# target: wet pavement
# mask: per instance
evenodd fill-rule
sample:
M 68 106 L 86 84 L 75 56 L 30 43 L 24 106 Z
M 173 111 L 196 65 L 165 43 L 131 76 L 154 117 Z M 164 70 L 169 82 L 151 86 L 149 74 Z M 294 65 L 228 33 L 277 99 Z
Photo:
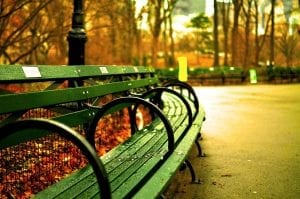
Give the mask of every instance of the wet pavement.
M 189 157 L 202 184 L 191 184 L 188 170 L 178 173 L 165 195 L 168 198 L 200 198 L 207 199 L 254 198 L 295 199 L 300 198 L 300 84 L 291 85 L 261 85 L 206 87 L 196 87 L 197 94 L 206 111 L 206 120 L 203 125 L 202 131 L 203 137 L 201 144 L 206 157 L 197 157 L 197 152 L 194 146 Z

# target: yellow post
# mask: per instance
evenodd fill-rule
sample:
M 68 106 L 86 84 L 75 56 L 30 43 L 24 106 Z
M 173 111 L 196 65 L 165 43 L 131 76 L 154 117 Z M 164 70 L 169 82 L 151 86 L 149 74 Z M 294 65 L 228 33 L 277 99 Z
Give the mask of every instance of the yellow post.
M 178 77 L 179 81 L 185 81 L 183 82 L 187 81 L 188 77 L 187 70 L 187 57 L 178 57 L 179 68 Z

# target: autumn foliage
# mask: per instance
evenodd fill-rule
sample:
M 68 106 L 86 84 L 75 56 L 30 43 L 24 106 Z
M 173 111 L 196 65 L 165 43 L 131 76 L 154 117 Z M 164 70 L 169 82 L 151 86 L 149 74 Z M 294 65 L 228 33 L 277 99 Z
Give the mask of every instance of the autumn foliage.
M 53 134 L 36 140 L 23 143 L 12 147 L 1 149 L 0 152 L 1 159 L 0 164 L 0 198 L 28 198 L 75 171 L 87 165 L 87 161 L 85 157 L 78 148 L 69 142 L 56 135 Z M 99 120 L 95 136 L 95 147 L 100 157 L 119 144 L 123 142 L 131 136 L 131 129 L 128 108 L 125 108 L 114 113 L 104 116 Z M 41 117 L 44 118 L 52 118 L 58 114 L 45 108 L 37 108 L 26 111 L 20 119 Z M 136 126 L 141 127 L 148 124 L 152 118 L 149 110 L 145 107 L 139 106 L 136 119 Z M 20 84 L 2 86 L 1 89 L 15 93 L 19 93 L 26 92 L 29 88 Z M 106 104 L 114 98 L 111 94 L 103 97 L 101 101 L 102 105 Z M 75 131 L 85 134 L 83 127 L 76 127 Z M 4 115 L 0 115 L 0 120 L 3 120 L 8 116 Z
M 123 142 L 131 136 L 131 130 L 129 113 L 127 108 L 109 115 L 105 116 L 99 120 L 95 135 L 95 146 L 98 153 L 101 156 L 113 148 L 117 145 Z M 141 128 L 145 125 L 149 124 L 151 120 L 151 116 L 147 108 L 140 106 L 137 113 L 136 122 L 137 128 Z
M 0 198 L 28 198 L 52 184 L 58 181 L 75 170 L 84 167 L 87 163 L 87 161 L 78 148 L 67 141 L 55 135 L 51 135 L 38 140 L 31 141 L 12 147 L 0 150 L 1 159 L 0 166 Z

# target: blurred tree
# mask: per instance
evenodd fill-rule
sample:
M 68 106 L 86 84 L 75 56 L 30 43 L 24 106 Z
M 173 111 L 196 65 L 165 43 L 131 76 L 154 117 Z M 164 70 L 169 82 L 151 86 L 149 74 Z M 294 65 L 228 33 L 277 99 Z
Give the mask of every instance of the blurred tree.
M 45 8 L 54 0 L 36 1 L 32 0 L 16 1 L 7 1 L 1 0 L 0 17 L 0 57 L 6 62 L 12 64 L 20 62 L 27 63 L 33 61 L 44 61 L 40 59 L 37 51 L 40 49 L 43 50 L 48 47 L 48 42 L 54 35 L 54 29 L 50 28 L 54 26 L 47 26 L 52 23 L 50 20 L 44 17 L 45 13 Z M 40 24 L 43 24 L 43 27 L 41 28 Z
M 201 30 L 201 29 L 205 29 L 204 30 L 210 27 L 211 25 L 211 23 L 208 17 L 203 13 L 199 13 L 199 14 L 192 18 L 190 22 L 191 22 L 191 27 Z
M 147 64 L 148 55 L 151 55 L 152 66 L 157 66 L 157 54 L 160 49 L 164 50 L 165 65 L 174 65 L 175 45 L 177 41 L 182 51 L 192 51 L 205 49 L 210 45 L 209 39 L 213 36 L 214 48 L 214 65 L 219 67 L 219 47 L 224 48 L 224 64 L 230 61 L 229 50 L 231 47 L 231 64 L 238 66 L 258 65 L 260 61 L 271 60 L 286 64 L 287 60 L 279 62 L 283 52 L 279 53 L 296 39 L 288 36 L 275 40 L 275 35 L 280 35 L 281 28 L 274 28 L 275 22 L 278 27 L 282 26 L 274 19 L 275 15 L 270 7 L 275 7 L 275 0 L 232 0 L 233 21 L 228 24 L 229 15 L 228 4 L 221 1 L 214 0 L 215 15 L 213 17 L 213 35 L 201 30 L 194 37 L 187 32 L 182 35 L 176 42 L 173 33 L 173 21 L 172 16 L 176 6 L 183 10 L 189 6 L 188 2 L 175 0 L 146 0 L 144 8 L 137 13 L 135 0 L 84 0 L 86 33 L 88 38 L 86 49 L 86 64 Z M 12 64 L 16 63 L 27 64 L 66 64 L 68 51 L 66 36 L 71 27 L 71 21 L 73 2 L 60 0 L 46 0 L 42 1 L 32 0 L 17 1 L 13 0 L 0 0 L 0 62 Z M 148 30 L 142 20 L 148 18 Z M 291 51 L 287 50 L 285 57 L 290 57 Z M 228 38 L 227 33 L 231 29 L 231 38 Z M 218 31 L 219 25 L 223 26 L 223 31 Z M 287 1 L 277 5 L 287 5 Z M 293 55 L 292 62 L 297 61 Z M 159 39 L 163 32 L 163 40 Z M 279 51 L 275 55 L 275 50 Z
M 244 43 L 244 49 L 243 63 L 243 67 L 247 68 L 250 67 L 251 55 L 251 51 L 250 38 L 252 27 L 251 28 L 252 14 L 253 0 L 247 0 L 245 4 L 244 4 L 242 8 L 244 17 L 245 18 L 244 35 L 245 42 Z
M 231 4 L 228 2 L 223 1 L 219 4 L 221 4 L 221 9 L 222 19 L 222 23 L 224 38 L 224 61 L 223 65 L 228 65 L 228 55 L 229 41 L 228 37 L 229 27 L 230 6 Z
M 122 53 L 122 62 L 129 64 L 131 64 L 132 60 L 133 46 L 136 35 L 137 23 L 135 17 L 135 4 L 131 1 L 133 0 L 127 0 L 127 2 L 125 5 L 125 11 L 124 20 L 128 22 L 128 23 L 124 28 L 126 29 L 126 33 L 128 33 L 124 35 L 123 41 L 127 41 L 126 42 L 122 42 L 123 46 L 122 47 L 124 53 Z
M 214 22 L 214 26 L 213 30 L 214 34 L 214 66 L 219 66 L 219 33 L 218 28 L 219 24 L 218 15 L 219 11 L 218 13 L 218 5 L 217 0 L 214 0 L 214 17 L 213 15 Z
M 179 1 L 177 0 L 167 0 L 166 2 L 165 0 L 164 17 L 164 24 L 163 35 L 164 49 L 164 53 L 165 65 L 168 66 L 174 66 L 175 62 L 175 45 L 173 33 L 173 12 L 177 2 Z
M 237 52 L 238 47 L 237 43 L 238 44 L 239 30 L 239 17 L 241 9 L 243 4 L 243 0 L 234 0 L 232 1 L 233 5 L 233 23 L 231 39 L 231 60 L 232 58 L 231 63 L 233 66 L 237 66 L 238 65 L 237 58 L 238 53 Z
M 168 57 L 166 60 L 167 64 L 169 62 L 174 63 L 174 47 L 172 21 L 172 13 L 177 2 L 177 0 L 148 0 L 147 6 L 148 22 L 148 23 L 152 37 L 151 52 L 151 64 L 152 66 L 156 66 L 158 65 L 157 61 L 157 57 L 159 49 L 159 38 L 162 30 L 162 26 L 164 22 L 169 24 L 169 36 L 171 44 L 170 46 L 171 52 L 171 56 L 169 61 L 169 53 L 166 53 Z
M 71 27 L 71 20 L 73 5 L 72 7 L 72 2 L 68 1 L 58 0 L 52 0 L 51 4 L 45 7 L 45 11 L 42 15 L 42 18 L 48 22 L 46 23 L 39 24 L 39 28 L 44 29 L 48 29 L 52 32 L 52 36 L 46 44 L 44 44 L 44 49 L 40 49 L 40 52 L 44 54 L 45 59 L 44 64 L 66 64 L 68 61 L 68 53 L 67 34 Z M 42 64 L 39 60 L 37 64 Z
M 145 54 L 145 47 L 142 42 L 143 42 L 143 27 L 142 29 L 144 17 L 147 12 L 147 10 L 145 6 L 143 6 L 135 15 L 135 26 L 134 31 L 135 39 L 134 60 L 133 58 L 134 65 L 148 65 L 147 60 L 147 58 Z
M 289 28 L 287 24 L 286 26 L 281 28 L 281 35 L 278 39 L 276 45 L 281 53 L 283 54 L 285 58 L 286 66 L 289 67 L 293 66 L 293 62 L 296 55 L 296 48 L 299 42 L 299 35 L 295 33 L 291 34 L 289 34 Z
M 271 18 L 269 14 L 268 17 L 266 21 L 266 24 L 263 30 L 260 30 L 260 26 L 259 22 L 260 22 L 259 18 L 260 14 L 259 7 L 259 2 L 260 1 L 256 0 L 254 2 L 254 13 L 255 31 L 255 43 L 254 41 L 255 46 L 254 51 L 255 49 L 254 65 L 257 66 L 259 65 L 260 58 L 261 56 L 261 52 L 265 44 L 266 39 L 268 35 L 269 29 L 270 20 Z
M 92 64 L 130 64 L 133 62 L 135 43 L 140 41 L 138 39 L 139 35 L 137 27 L 138 19 L 135 12 L 135 2 L 131 0 L 114 1 L 108 0 L 97 0 L 97 4 L 92 0 L 88 0 L 86 3 L 86 22 L 88 38 L 87 49 L 87 63 Z M 100 50 L 101 48 L 101 53 L 96 53 Z
M 199 54 L 200 52 L 204 53 L 208 47 L 209 42 L 210 44 L 211 38 L 208 29 L 211 25 L 211 23 L 208 17 L 203 13 L 199 13 L 199 14 L 191 19 L 190 24 L 191 22 L 190 27 L 192 27 L 196 29 L 195 33 L 196 39 L 194 50 L 195 48 L 197 52 L 197 63 L 199 63 Z
M 183 52 L 190 52 L 194 51 L 195 47 L 193 44 L 197 42 L 195 40 L 190 34 L 186 34 L 184 35 L 178 39 L 177 44 L 178 49 L 181 49 L 178 51 Z
M 161 27 L 164 20 L 164 15 L 165 17 L 164 10 L 164 0 L 148 0 L 147 9 L 148 7 L 148 25 L 149 25 L 152 37 L 151 54 L 151 65 L 155 67 L 156 65 L 157 67 L 157 58 L 158 50 L 159 38 L 161 31 Z

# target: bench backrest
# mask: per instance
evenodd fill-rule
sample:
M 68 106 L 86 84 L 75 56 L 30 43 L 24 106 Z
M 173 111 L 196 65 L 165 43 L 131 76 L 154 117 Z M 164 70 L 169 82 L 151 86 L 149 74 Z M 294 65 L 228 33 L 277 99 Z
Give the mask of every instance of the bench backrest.
M 84 104 L 89 104 L 98 106 L 112 99 L 112 94 L 119 96 L 126 95 L 139 89 L 146 89 L 159 82 L 153 69 L 148 67 L 132 66 L 44 66 L 0 65 L 0 126 L 16 120 L 36 117 L 41 118 L 50 118 L 61 122 L 72 127 L 77 127 L 77 131 L 84 131 L 84 127 L 93 117 L 96 114 L 95 109 L 90 109 Z M 0 146 L 5 145 L 13 145 L 14 143 L 0 143 Z M 35 135 L 40 137 L 40 134 Z

